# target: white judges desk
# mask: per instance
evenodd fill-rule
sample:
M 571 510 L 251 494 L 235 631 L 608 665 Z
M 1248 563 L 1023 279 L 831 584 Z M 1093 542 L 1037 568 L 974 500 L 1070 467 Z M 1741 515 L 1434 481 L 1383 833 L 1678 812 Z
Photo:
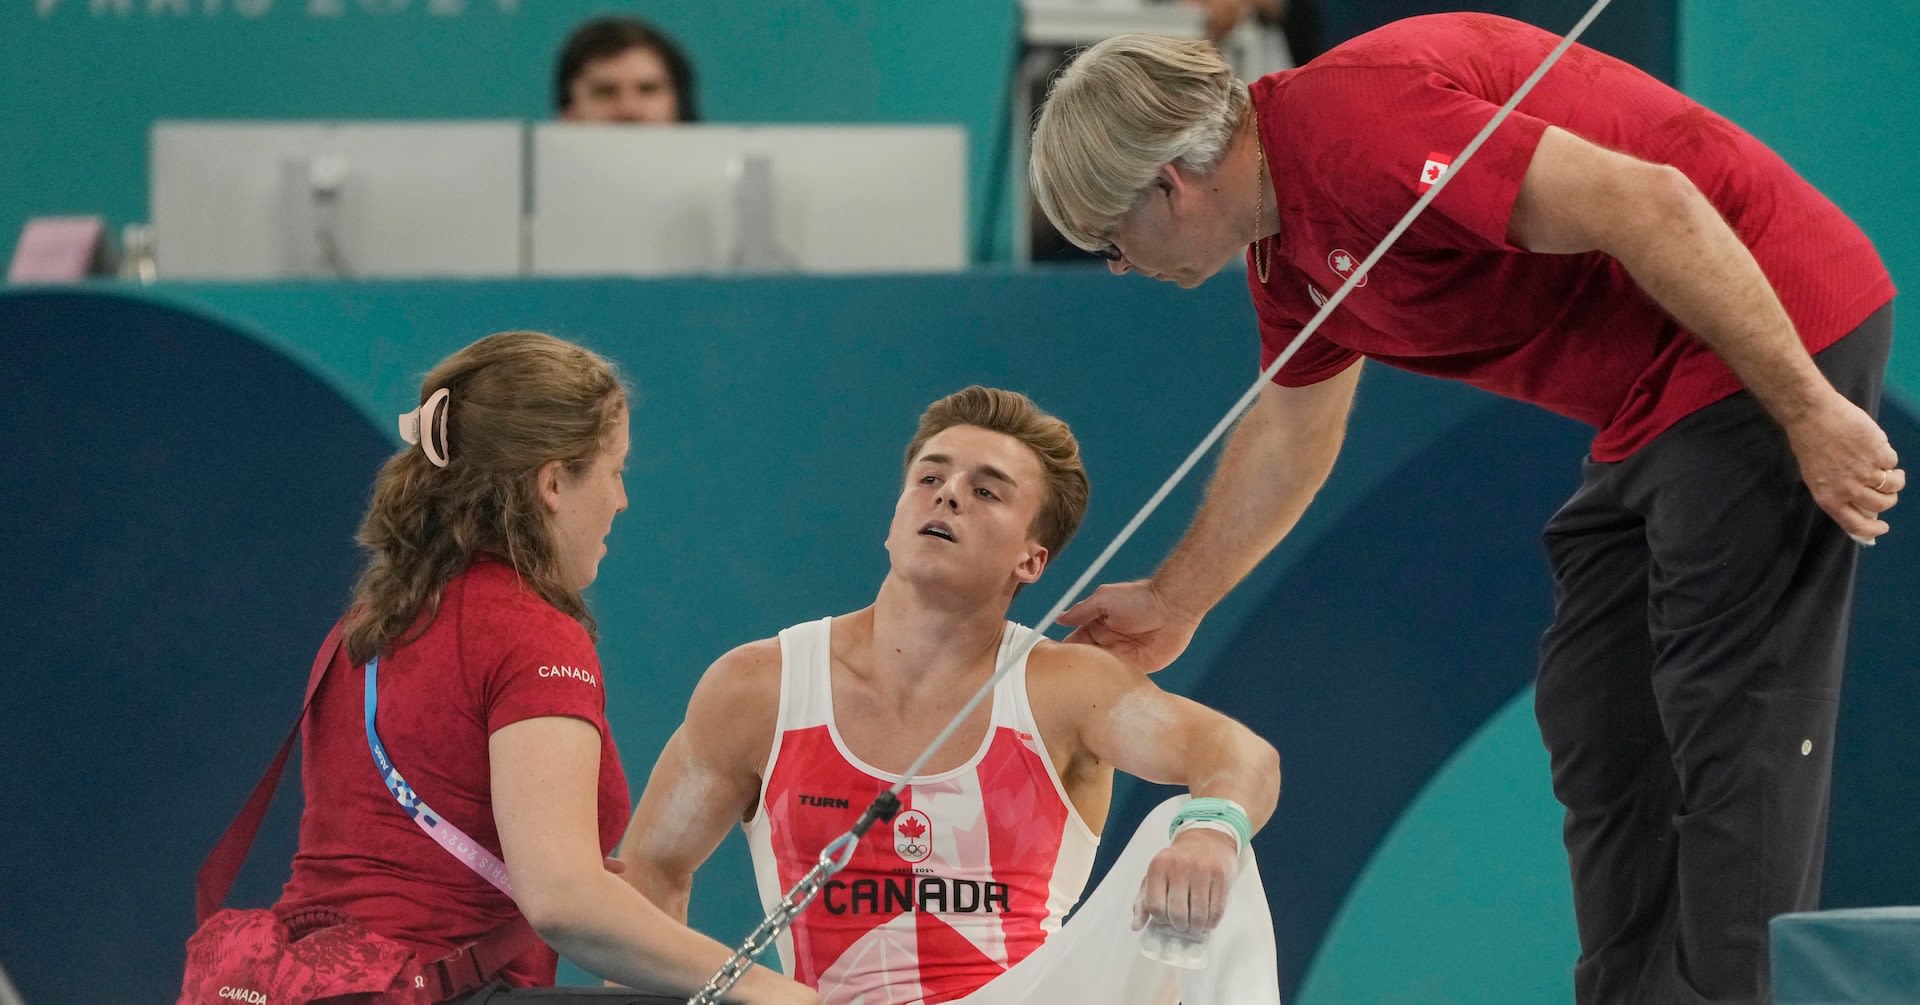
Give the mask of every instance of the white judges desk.
M 506 122 L 160 122 L 152 128 L 150 186 L 156 271 L 160 277 L 202 279 L 561 275 L 658 275 L 780 271 L 836 273 L 956 270 L 967 266 L 966 134 L 959 126 L 611 126 Z
M 968 265 L 966 136 L 958 126 L 681 126 L 634 128 L 553 123 L 533 127 L 530 270 L 534 275 L 641 274 L 790 271 L 851 273 L 956 270 Z

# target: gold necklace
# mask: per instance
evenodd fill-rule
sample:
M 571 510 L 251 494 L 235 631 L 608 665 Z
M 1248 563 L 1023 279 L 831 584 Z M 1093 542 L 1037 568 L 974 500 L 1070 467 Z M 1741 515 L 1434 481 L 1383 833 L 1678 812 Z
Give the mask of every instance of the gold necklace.
M 1253 254 L 1256 276 L 1259 282 L 1266 283 L 1269 277 L 1270 259 L 1265 246 L 1265 237 L 1260 234 L 1264 213 L 1264 151 L 1258 135 L 1258 127 L 1256 123 L 1256 202 L 1255 235 Z

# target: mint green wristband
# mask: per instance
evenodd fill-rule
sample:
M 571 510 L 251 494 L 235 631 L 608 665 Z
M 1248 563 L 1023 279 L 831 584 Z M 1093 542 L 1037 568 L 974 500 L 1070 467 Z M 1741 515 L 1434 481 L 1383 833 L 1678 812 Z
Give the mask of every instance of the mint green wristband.
M 1250 846 L 1253 830 L 1249 819 L 1243 808 L 1231 800 L 1213 797 L 1194 797 L 1177 812 L 1170 827 L 1170 837 L 1177 832 L 1183 824 L 1192 821 L 1207 821 L 1224 823 L 1231 827 L 1240 840 L 1240 847 L 1244 849 Z

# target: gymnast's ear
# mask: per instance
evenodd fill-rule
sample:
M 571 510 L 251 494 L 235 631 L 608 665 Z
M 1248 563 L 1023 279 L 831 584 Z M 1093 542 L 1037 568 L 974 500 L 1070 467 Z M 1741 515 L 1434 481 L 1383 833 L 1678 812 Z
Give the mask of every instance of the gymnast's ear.
M 1031 543 L 1031 548 L 1015 568 L 1014 573 L 1017 580 L 1023 584 L 1031 584 L 1040 578 L 1050 557 L 1047 549 L 1037 543 Z

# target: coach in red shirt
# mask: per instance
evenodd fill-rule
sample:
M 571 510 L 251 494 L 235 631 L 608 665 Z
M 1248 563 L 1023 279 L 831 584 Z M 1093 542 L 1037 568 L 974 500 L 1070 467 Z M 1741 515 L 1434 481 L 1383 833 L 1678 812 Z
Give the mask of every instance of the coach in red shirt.
M 1151 579 L 1103 587 L 1061 620 L 1150 671 L 1178 656 L 1201 619 L 1292 527 L 1334 464 L 1364 357 L 1530 402 L 1597 427 L 1580 488 L 1545 530 L 1557 601 L 1538 667 L 1537 710 L 1565 820 L 1582 951 L 1574 976 L 1579 1002 L 1764 1002 L 1768 918 L 1818 906 L 1834 726 L 1858 547 L 1880 536 L 1906 476 L 1875 417 L 1891 338 L 1893 284 L 1866 236 L 1776 155 L 1733 124 L 1628 65 L 1575 45 L 1273 379 L 1231 437 L 1205 503 L 1186 536 Z M 1128 35 L 1094 46 L 1058 77 L 1034 134 L 1031 173 L 1038 202 L 1065 236 L 1127 270 L 1193 287 L 1244 254 L 1269 364 L 1556 45 L 1555 36 L 1498 16 L 1453 13 L 1401 21 L 1349 42 L 1304 67 L 1241 84 L 1207 44 Z

